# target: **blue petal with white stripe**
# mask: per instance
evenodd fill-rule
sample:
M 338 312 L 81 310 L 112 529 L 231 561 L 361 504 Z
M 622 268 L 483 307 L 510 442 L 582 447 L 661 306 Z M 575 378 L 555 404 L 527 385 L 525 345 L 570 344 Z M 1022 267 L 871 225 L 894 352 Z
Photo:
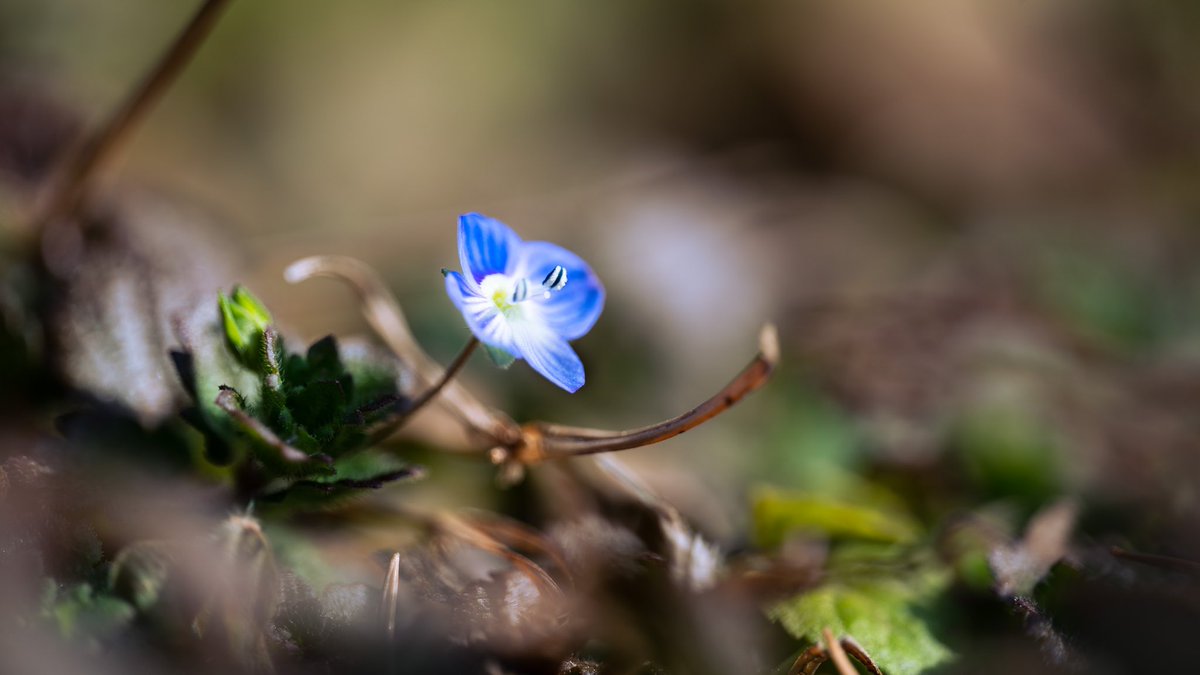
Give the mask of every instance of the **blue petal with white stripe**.
M 603 308 L 605 293 L 603 286 L 587 263 L 570 251 L 549 242 L 525 242 L 500 221 L 473 213 L 459 217 L 458 244 L 462 273 L 445 271 L 447 292 L 474 335 L 485 344 L 523 360 L 556 385 L 570 392 L 578 390 L 585 382 L 583 364 L 568 343 L 585 335 L 596 322 Z

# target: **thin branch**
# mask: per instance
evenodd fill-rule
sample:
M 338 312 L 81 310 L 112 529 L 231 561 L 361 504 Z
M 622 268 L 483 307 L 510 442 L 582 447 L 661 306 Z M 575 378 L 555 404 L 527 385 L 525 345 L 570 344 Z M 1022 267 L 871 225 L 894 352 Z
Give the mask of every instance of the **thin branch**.
M 1134 552 L 1115 546 L 1110 549 L 1110 554 L 1119 559 L 1138 563 L 1188 575 L 1194 578 L 1200 578 L 1200 562 L 1171 556 Z
M 410 329 L 399 304 L 375 271 L 364 262 L 347 256 L 314 256 L 296 261 L 285 270 L 284 277 L 290 283 L 297 283 L 315 277 L 333 278 L 347 283 L 358 295 L 362 304 L 362 311 L 368 322 L 389 348 L 406 365 L 415 370 L 419 380 L 430 387 L 442 377 L 443 369 L 420 347 Z M 483 405 L 464 388 L 454 382 L 449 382 L 440 398 L 453 413 L 471 428 L 490 438 L 492 442 L 503 445 L 515 444 L 520 438 L 520 428 L 508 417 Z
M 538 588 L 539 592 L 547 596 L 562 597 L 562 591 L 557 582 L 540 566 L 525 556 L 513 550 L 490 534 L 483 528 L 458 515 L 439 512 L 432 517 L 435 531 L 463 542 L 481 550 L 498 556 L 504 559 L 517 570 L 525 574 L 532 584 Z
M 830 660 L 832 660 L 840 675 L 857 675 L 857 672 L 851 663 L 842 646 L 829 628 L 822 628 L 822 634 Z
M 385 438 L 433 399 L 454 377 L 465 365 L 480 343 L 473 335 L 468 342 L 434 384 L 400 411 L 394 418 L 384 423 L 372 432 L 372 436 L 376 441 Z
M 539 531 L 523 523 L 485 511 L 462 513 L 463 521 L 495 541 L 512 550 L 522 550 L 534 553 L 551 561 L 567 582 L 574 583 L 574 577 L 561 549 Z
M 801 653 L 788 671 L 788 675 L 813 675 L 819 668 L 824 663 L 828 660 L 828 655 L 825 649 L 818 645 L 813 645 Z
M 547 459 L 601 453 L 640 447 L 664 441 L 692 429 L 735 405 L 766 382 L 778 361 L 779 356 L 778 335 L 773 325 L 768 324 L 760 331 L 759 352 L 751 363 L 724 388 L 695 408 L 675 418 L 642 428 L 620 432 L 608 432 L 555 425 L 532 424 L 524 428 L 526 444 L 517 450 L 518 458 L 526 465 Z
M 864 666 L 871 675 L 883 675 L 883 673 L 863 647 L 856 642 L 852 637 L 846 636 L 841 639 L 840 644 L 847 654 Z
M 157 102 L 190 62 L 215 25 L 224 9 L 230 4 L 231 0 L 205 0 L 193 18 L 175 39 L 151 71 L 129 95 L 106 122 L 85 139 L 67 159 L 50 186 L 50 192 L 35 220 L 35 229 L 40 229 L 47 224 L 73 214 L 86 196 L 90 180 L 128 137 L 130 133 Z

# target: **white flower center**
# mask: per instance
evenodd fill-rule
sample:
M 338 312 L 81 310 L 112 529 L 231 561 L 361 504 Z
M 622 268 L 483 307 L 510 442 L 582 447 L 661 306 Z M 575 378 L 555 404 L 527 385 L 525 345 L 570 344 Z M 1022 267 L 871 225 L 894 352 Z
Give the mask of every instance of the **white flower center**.
M 536 300 L 547 300 L 556 292 L 564 288 L 568 280 L 566 270 L 561 266 L 556 266 L 541 280 L 513 277 L 503 274 L 493 274 L 486 277 L 480 282 L 481 294 L 492 302 L 502 315 L 508 317 L 519 316 L 521 303 Z

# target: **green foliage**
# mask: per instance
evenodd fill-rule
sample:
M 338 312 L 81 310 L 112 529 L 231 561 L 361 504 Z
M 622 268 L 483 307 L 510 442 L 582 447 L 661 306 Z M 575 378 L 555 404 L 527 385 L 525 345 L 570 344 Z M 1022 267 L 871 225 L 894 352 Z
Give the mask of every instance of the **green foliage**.
M 277 507 L 308 510 L 333 508 L 341 505 L 348 500 L 364 496 L 365 490 L 376 489 L 390 483 L 413 480 L 423 477 L 424 470 L 383 452 L 365 451 L 334 462 L 332 474 L 291 482 L 283 489 L 265 494 L 258 499 L 259 511 L 268 512 Z
M 849 636 L 859 642 L 888 675 L 914 675 L 949 659 L 951 653 L 932 636 L 914 608 L 936 597 L 945 588 L 949 575 L 938 565 L 922 560 L 911 560 L 905 553 L 921 534 L 921 527 L 898 503 L 882 496 L 855 501 L 761 487 L 755 494 L 753 505 L 753 535 L 760 547 L 777 547 L 795 533 L 834 541 L 835 545 L 828 564 L 826 584 L 770 606 L 768 616 L 783 626 L 792 636 L 815 644 L 822 641 L 821 630 L 827 627 L 840 637 Z
M 916 675 L 949 660 L 953 654 L 933 637 L 926 626 L 912 611 L 908 595 L 899 584 L 880 583 L 868 586 L 852 587 L 829 585 L 778 604 L 770 610 L 769 615 L 795 637 L 815 643 L 821 642 L 821 628 L 829 628 L 835 635 L 853 637 L 888 675 Z
M 770 548 L 778 546 L 792 533 L 799 532 L 837 539 L 858 539 L 890 543 L 910 543 L 917 537 L 920 531 L 919 525 L 898 507 L 886 509 L 806 494 L 785 492 L 764 487 L 756 492 L 753 503 L 754 540 L 762 547 Z
M 259 358 L 259 349 L 262 342 L 262 333 L 270 325 L 272 320 L 268 311 L 260 301 L 241 286 L 236 286 L 230 296 L 218 292 L 218 305 L 222 318 L 225 335 L 231 348 L 249 365 L 253 366 Z
M 821 629 L 828 628 L 839 637 L 849 636 L 858 641 L 887 675 L 916 675 L 951 659 L 953 654 L 933 636 L 918 612 L 919 608 L 933 599 L 945 588 L 948 577 L 940 568 L 927 565 L 914 570 L 897 569 L 882 560 L 876 560 L 877 566 L 860 556 L 854 562 L 834 561 L 835 567 L 852 568 L 858 566 L 854 574 L 843 575 L 831 574 L 834 579 L 820 587 L 776 604 L 768 609 L 768 615 L 794 637 L 814 644 L 821 643 Z M 871 573 L 863 574 L 864 563 Z
M 377 486 L 389 478 L 380 474 L 400 476 L 405 469 L 391 465 L 366 479 L 339 475 L 338 461 L 371 445 L 373 431 L 392 416 L 402 413 L 405 400 L 398 389 L 399 373 L 396 362 L 357 352 L 348 364 L 332 335 L 315 342 L 303 353 L 290 352 L 272 324 L 269 311 L 245 289 L 237 286 L 230 296 L 218 295 L 218 307 L 222 316 L 220 346 L 207 339 L 191 345 L 188 353 L 177 358 L 179 373 L 197 404 L 191 419 L 204 435 L 209 458 L 217 464 L 252 460 L 264 473 L 265 485 L 318 478 L 329 483 L 311 483 L 313 495 L 340 496 L 343 491 Z M 281 493 L 277 485 L 269 489 Z
M 858 468 L 864 460 L 864 446 L 854 418 L 845 410 L 809 386 L 793 385 L 778 395 L 777 407 L 769 417 L 771 423 L 766 431 L 769 439 L 764 449 L 770 460 L 764 464 L 770 470 L 762 478 L 792 487 L 827 495 L 841 495 L 856 478 Z
M 96 592 L 89 583 L 79 584 L 60 589 L 53 580 L 48 580 L 43 599 L 43 617 L 52 622 L 63 637 L 97 643 L 111 639 L 124 630 L 132 621 L 136 612 L 133 606 L 116 597 Z

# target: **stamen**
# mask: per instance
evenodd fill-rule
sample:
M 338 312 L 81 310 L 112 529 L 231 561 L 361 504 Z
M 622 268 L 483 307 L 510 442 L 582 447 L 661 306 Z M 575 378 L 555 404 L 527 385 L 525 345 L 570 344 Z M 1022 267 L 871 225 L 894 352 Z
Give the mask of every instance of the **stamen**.
M 533 294 L 529 293 L 532 285 L 538 283 L 532 279 L 523 278 L 513 281 L 512 290 L 507 296 L 503 295 L 498 291 L 495 300 L 499 304 L 507 300 L 508 304 L 515 305 L 539 297 L 543 299 L 549 299 L 553 293 L 562 289 L 567 283 L 567 274 L 565 268 L 560 265 L 556 265 L 534 290 Z
M 512 300 L 513 304 L 522 302 L 528 298 L 528 280 L 521 278 L 523 279 L 518 279 L 514 286 L 514 289 L 512 295 Z
M 557 291 L 562 289 L 566 284 L 568 280 L 566 271 L 564 267 L 560 265 L 556 265 L 547 275 L 540 284 L 550 291 Z

